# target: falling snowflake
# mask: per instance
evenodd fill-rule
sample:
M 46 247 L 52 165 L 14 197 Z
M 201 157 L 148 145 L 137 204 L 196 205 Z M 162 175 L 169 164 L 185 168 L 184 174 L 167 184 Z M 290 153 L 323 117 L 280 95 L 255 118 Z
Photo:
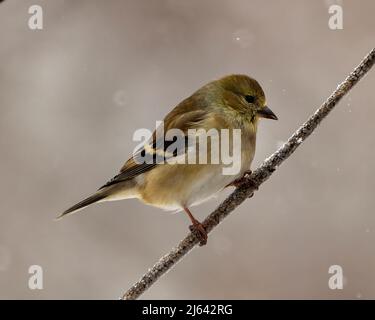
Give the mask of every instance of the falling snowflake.
M 255 38 L 253 34 L 251 33 L 246 29 L 237 29 L 233 34 L 233 42 L 237 45 L 244 49 L 249 47 L 252 46 L 255 40 Z
M 115 92 L 113 98 L 113 102 L 118 106 L 125 106 L 127 103 L 127 95 L 125 91 L 123 90 L 119 90 Z

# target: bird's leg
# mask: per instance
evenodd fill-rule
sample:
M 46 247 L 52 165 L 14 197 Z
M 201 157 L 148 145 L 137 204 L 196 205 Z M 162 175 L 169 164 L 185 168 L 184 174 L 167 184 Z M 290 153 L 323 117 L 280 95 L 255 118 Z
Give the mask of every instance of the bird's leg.
M 184 210 L 188 215 L 192 223 L 193 224 L 189 226 L 189 230 L 195 234 L 200 241 L 200 246 L 202 246 L 206 244 L 207 242 L 207 237 L 208 239 L 207 233 L 202 223 L 199 222 L 193 215 L 187 207 L 184 207 Z

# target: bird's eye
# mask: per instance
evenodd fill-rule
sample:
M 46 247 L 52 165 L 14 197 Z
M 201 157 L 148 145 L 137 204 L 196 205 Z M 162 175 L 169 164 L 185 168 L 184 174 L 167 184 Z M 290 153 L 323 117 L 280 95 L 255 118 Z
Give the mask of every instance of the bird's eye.
M 248 103 L 254 103 L 255 101 L 255 97 L 251 95 L 246 95 L 245 98 Z

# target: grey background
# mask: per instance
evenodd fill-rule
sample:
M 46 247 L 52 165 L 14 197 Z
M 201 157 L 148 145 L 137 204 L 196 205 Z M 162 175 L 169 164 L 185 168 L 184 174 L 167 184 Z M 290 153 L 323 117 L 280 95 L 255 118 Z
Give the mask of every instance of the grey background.
M 243 0 L 73 1 L 12 1 L 0 3 L 0 178 L 0 298 L 57 299 L 64 298 L 115 299 L 187 233 L 188 219 L 182 214 L 172 215 L 132 200 L 97 205 L 59 222 L 52 221 L 60 212 L 89 194 L 114 175 L 136 146 L 131 134 L 138 128 L 151 128 L 176 104 L 206 82 L 229 73 L 246 73 L 258 79 L 266 92 L 268 104 L 279 117 L 279 122 L 263 121 L 260 125 L 254 168 L 281 144 L 321 103 L 374 45 L 374 0 L 344 1 L 344 30 L 333 31 L 328 28 L 328 7 L 335 1 L 247 1 Z M 244 298 L 375 298 L 375 228 L 374 165 L 375 73 L 373 69 L 304 145 L 261 188 L 254 198 L 244 204 L 209 236 L 208 246 L 195 250 L 145 294 L 143 298 Z M 43 5 L 44 13 L 44 31 L 33 31 L 28 28 L 28 9 L 31 4 Z M 328 267 L 335 264 L 343 266 L 345 280 L 344 290 L 331 291 L 328 287 Z M 34 264 L 42 265 L 44 272 L 44 290 L 28 290 L 28 267 Z M 200 220 L 223 200 L 228 191 L 209 203 L 193 208 Z

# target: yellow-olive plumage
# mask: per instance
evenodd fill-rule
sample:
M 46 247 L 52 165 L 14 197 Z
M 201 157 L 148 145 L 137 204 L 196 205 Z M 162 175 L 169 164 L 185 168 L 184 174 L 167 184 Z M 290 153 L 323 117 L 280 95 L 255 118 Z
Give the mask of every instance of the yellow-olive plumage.
M 206 237 L 204 229 L 192 215 L 188 208 L 206 200 L 227 186 L 241 178 L 245 172 L 249 170 L 255 151 L 257 129 L 259 118 L 278 119 L 266 105 L 265 94 L 257 81 L 245 75 L 230 75 L 214 81 L 205 85 L 175 107 L 164 119 L 164 131 L 166 132 L 170 129 L 180 129 L 186 136 L 189 129 L 218 129 L 241 130 L 241 160 L 239 172 L 235 175 L 224 175 L 222 171 L 224 163 L 214 164 L 210 163 L 204 164 L 146 164 L 138 163 L 132 156 L 122 167 L 119 174 L 98 190 L 96 193 L 65 211 L 59 218 L 82 209 L 95 202 L 99 202 L 132 198 L 137 198 L 148 204 L 169 210 L 185 210 L 204 238 Z M 154 145 L 148 143 L 143 152 L 159 152 L 159 150 L 149 150 Z

